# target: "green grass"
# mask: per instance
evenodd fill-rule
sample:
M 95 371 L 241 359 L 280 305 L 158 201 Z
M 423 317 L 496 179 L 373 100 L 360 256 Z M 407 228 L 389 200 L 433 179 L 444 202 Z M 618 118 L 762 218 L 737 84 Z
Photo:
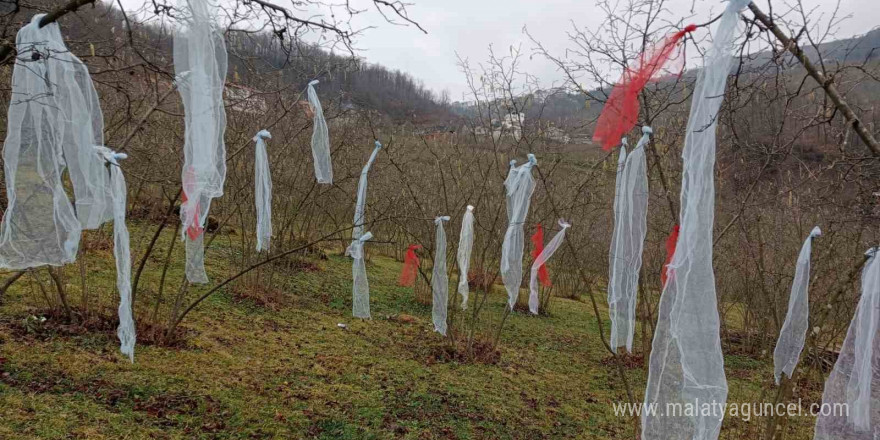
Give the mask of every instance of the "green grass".
M 631 432 L 631 420 L 613 416 L 611 404 L 626 397 L 600 339 L 591 307 L 583 302 L 553 298 L 550 317 L 532 317 L 519 313 L 511 315 L 501 337 L 501 360 L 494 364 L 455 362 L 444 356 L 446 344 L 430 325 L 430 307 L 415 301 L 412 289 L 395 286 L 400 264 L 387 258 L 373 257 L 368 265 L 373 320 L 352 320 L 350 259 L 335 255 L 326 260 L 312 262 L 321 270 L 275 274 L 272 287 L 281 291 L 281 300 L 270 308 L 225 290 L 207 300 L 183 323 L 189 337 L 180 348 L 138 344 L 134 365 L 119 354 L 114 330 L 78 331 L 48 324 L 29 333 L 22 330 L 25 317 L 46 310 L 42 300 L 25 277 L 5 296 L 0 315 L 0 438 L 179 439 L 311 438 L 324 439 L 621 438 Z M 766 362 L 733 355 L 727 360 L 732 399 L 755 399 L 773 374 Z M 109 312 L 114 306 L 112 254 L 104 249 L 88 253 L 89 286 L 104 292 L 102 300 Z M 234 269 L 223 262 L 235 256 L 234 238 L 221 238 L 208 253 L 210 279 L 217 282 Z M 138 317 L 146 315 L 155 294 L 161 260 L 150 261 L 138 305 Z M 635 364 L 627 370 L 638 400 L 645 383 L 645 369 Z M 499 320 L 506 300 L 501 293 L 491 294 L 486 319 Z M 71 297 L 78 298 L 77 267 L 65 269 Z M 182 276 L 179 251 L 168 292 L 173 292 Z M 791 429 L 793 433 L 806 433 L 812 421 L 804 420 Z M 416 316 L 417 322 L 407 323 L 395 318 L 400 314 Z M 160 250 L 166 247 L 170 236 L 162 239 Z M 450 323 L 461 317 L 452 312 Z M 204 290 L 194 289 L 191 298 Z

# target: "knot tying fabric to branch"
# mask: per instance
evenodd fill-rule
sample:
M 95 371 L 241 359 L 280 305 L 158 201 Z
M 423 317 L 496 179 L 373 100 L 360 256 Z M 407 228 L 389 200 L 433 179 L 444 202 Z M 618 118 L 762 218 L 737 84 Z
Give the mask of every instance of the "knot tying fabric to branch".
M 103 146 L 93 146 L 98 155 L 105 161 L 113 165 L 119 166 L 119 161 L 129 158 L 126 153 L 119 153 L 107 147 Z
M 262 139 L 272 139 L 271 133 L 267 130 L 263 129 L 256 133 L 256 134 L 252 139 L 254 142 L 258 141 Z

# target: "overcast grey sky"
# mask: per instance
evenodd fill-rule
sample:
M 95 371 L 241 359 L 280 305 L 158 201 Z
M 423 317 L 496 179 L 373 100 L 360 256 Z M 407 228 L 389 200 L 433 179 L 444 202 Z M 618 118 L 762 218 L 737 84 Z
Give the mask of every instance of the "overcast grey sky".
M 532 45 L 522 31 L 523 26 L 553 53 L 563 54 L 566 47 L 571 47 L 567 35 L 574 22 L 578 27 L 596 29 L 603 17 L 594 0 L 404 0 L 414 4 L 408 8 L 410 17 L 418 21 L 428 32 L 427 36 L 414 28 L 389 25 L 376 13 L 365 13 L 354 18 L 353 26 L 378 26 L 367 31 L 357 40 L 361 55 L 369 61 L 404 71 L 423 81 L 430 88 L 438 93 L 445 89 L 449 91 L 453 100 L 461 100 L 466 88 L 465 79 L 456 66 L 456 52 L 473 63 L 487 59 L 487 49 L 490 44 L 505 53 L 510 45 L 522 44 L 525 53 L 530 53 Z M 840 16 L 852 15 L 841 25 L 837 35 L 841 38 L 864 33 L 879 25 L 878 0 L 840 0 Z M 702 22 L 724 9 L 721 0 L 670 0 L 671 9 L 686 17 L 694 7 L 694 22 Z M 544 86 L 561 81 L 561 75 L 545 60 L 536 57 L 523 65 L 529 72 L 542 80 Z M 830 14 L 836 4 L 831 0 L 802 0 L 807 9 L 817 8 L 817 13 Z M 773 0 L 775 9 L 779 10 L 785 5 L 781 0 Z M 367 0 L 355 0 L 354 4 L 364 7 Z M 760 0 L 759 5 L 766 4 L 766 0 Z
M 366 29 L 356 40 L 357 54 L 370 62 L 409 73 L 437 93 L 448 90 L 452 100 L 462 100 L 467 89 L 466 81 L 457 64 L 456 53 L 474 64 L 487 60 L 489 45 L 493 45 L 498 53 L 508 53 L 508 47 L 521 45 L 525 58 L 521 67 L 541 81 L 541 86 L 562 85 L 562 76 L 551 63 L 539 56 L 529 59 L 533 46 L 523 31 L 523 26 L 554 55 L 564 55 L 566 48 L 573 48 L 567 34 L 576 26 L 581 29 L 597 29 L 605 17 L 594 0 L 400 0 L 408 4 L 409 16 L 427 30 L 427 35 L 412 26 L 399 26 L 387 23 L 375 9 L 372 0 L 325 0 L 308 3 L 305 9 L 297 9 L 296 14 L 318 20 L 331 17 L 331 8 L 320 4 L 332 4 L 340 20 L 347 14 L 340 14 L 346 2 L 364 12 L 353 17 L 350 24 L 353 29 Z M 837 17 L 846 17 L 837 28 L 836 38 L 844 38 L 867 32 L 880 24 L 879 0 L 840 0 Z M 683 22 L 702 23 L 721 12 L 726 2 L 722 0 L 666 0 L 668 19 L 677 21 L 673 17 L 693 17 Z M 838 3 L 834 0 L 801 0 L 805 9 L 813 11 L 813 22 L 827 28 L 828 18 Z M 147 0 L 120 0 L 129 12 L 140 10 L 153 11 Z M 772 0 L 776 14 L 789 8 L 796 0 Z M 271 0 L 276 4 L 289 8 L 291 0 Z M 623 5 L 635 0 L 608 0 Z M 767 11 L 767 0 L 758 0 L 759 4 Z M 231 4 L 235 0 L 213 0 L 223 4 Z M 317 38 L 317 34 L 309 34 L 305 38 Z M 705 35 L 706 29 L 696 31 Z

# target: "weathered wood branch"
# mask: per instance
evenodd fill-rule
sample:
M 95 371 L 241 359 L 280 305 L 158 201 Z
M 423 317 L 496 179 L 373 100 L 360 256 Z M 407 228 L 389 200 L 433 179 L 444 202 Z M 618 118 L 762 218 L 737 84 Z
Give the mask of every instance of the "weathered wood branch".
M 835 106 L 843 115 L 848 125 L 850 125 L 871 151 L 875 157 L 880 158 L 880 144 L 855 113 L 838 91 L 833 79 L 826 77 L 824 73 L 819 70 L 800 47 L 795 39 L 790 37 L 774 23 L 773 19 L 764 13 L 755 3 L 751 2 L 748 6 L 758 22 L 769 30 L 783 46 L 787 50 L 793 54 L 804 67 L 809 75 L 822 87 Z
M 56 21 L 68 13 L 74 12 L 83 6 L 90 4 L 94 4 L 97 0 L 72 0 L 72 1 L 49 13 L 42 18 L 39 24 L 41 28 Z M 0 64 L 5 62 L 14 49 L 14 44 L 8 43 L 0 46 Z

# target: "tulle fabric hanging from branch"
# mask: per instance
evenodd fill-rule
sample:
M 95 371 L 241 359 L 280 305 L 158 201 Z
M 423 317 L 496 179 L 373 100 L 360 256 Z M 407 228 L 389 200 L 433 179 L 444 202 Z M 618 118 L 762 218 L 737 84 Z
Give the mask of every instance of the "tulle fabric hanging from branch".
M 220 8 L 207 0 L 188 0 L 180 7 L 183 25 L 175 34 L 173 44 L 174 65 L 178 89 L 184 106 L 185 126 L 184 164 L 182 173 L 183 191 L 181 214 L 182 227 L 186 240 L 186 278 L 193 283 L 204 283 L 208 281 L 204 268 L 204 227 L 212 199 L 222 196 L 226 173 L 226 152 L 224 140 L 226 117 L 222 98 L 227 70 L 227 54 L 223 36 L 215 27 L 213 15 Z
M 536 226 L 536 230 L 531 239 L 533 245 L 531 255 L 533 262 L 540 255 L 544 248 L 544 233 L 542 224 L 538 223 Z M 551 283 L 548 270 L 545 265 L 542 264 L 538 269 L 538 279 L 543 287 L 549 287 Z
M 272 138 L 270 132 L 266 130 L 262 130 L 257 133 L 253 139 L 255 142 L 255 190 L 256 224 L 256 251 L 269 251 L 272 232 L 272 213 L 271 209 L 272 193 L 272 183 L 265 140 Z
M 379 141 L 375 141 L 375 146 L 367 162 L 361 171 L 358 184 L 358 190 L 356 198 L 356 203 L 353 223 L 352 238 L 357 239 L 364 233 L 366 200 L 367 184 L 367 179 L 369 171 L 377 156 L 379 151 L 383 147 Z
M 417 276 L 420 263 L 419 259 L 415 251 L 422 248 L 422 245 L 412 244 L 408 247 L 405 257 L 404 264 L 399 279 L 398 283 L 400 286 L 409 287 L 413 286 Z
M 504 183 L 506 191 L 508 225 L 502 245 L 501 261 L 500 268 L 502 279 L 508 294 L 508 306 L 512 310 L 517 300 L 522 281 L 524 241 L 524 224 L 529 210 L 530 200 L 536 184 L 530 170 L 538 163 L 533 154 L 529 154 L 527 163 L 515 168 L 515 162 L 511 160 L 511 165 L 508 176 Z
M 639 95 L 648 82 L 672 75 L 680 75 L 684 67 L 685 59 L 683 54 L 681 41 L 686 34 L 695 30 L 696 25 L 689 25 L 683 29 L 667 36 L 657 44 L 648 48 L 640 54 L 633 67 L 625 69 L 621 78 L 612 90 L 597 121 L 594 133 L 593 140 L 600 143 L 605 151 L 610 150 L 621 137 L 634 127 L 638 120 L 639 108 Z
M 566 231 L 570 226 L 570 224 L 560 219 L 558 223 L 561 229 L 547 245 L 535 259 L 531 267 L 530 280 L 530 286 L 529 307 L 530 313 L 537 315 L 539 312 L 539 289 L 538 282 L 540 270 L 558 249 L 561 245 L 564 239 Z M 548 282 L 545 286 L 549 286 L 549 275 Z
M 117 334 L 120 341 L 120 351 L 129 357 L 130 361 L 134 362 L 134 349 L 136 341 L 136 329 L 133 317 L 131 282 L 131 263 L 130 238 L 126 223 L 127 201 L 127 189 L 125 179 L 118 161 L 128 157 L 124 154 L 115 152 L 103 146 L 94 146 L 94 153 L 106 162 L 109 185 L 107 189 L 111 196 L 114 232 L 114 252 L 117 274 L 117 287 L 120 297 L 118 312 L 120 323 L 117 330 Z
M 353 316 L 365 319 L 370 319 L 369 291 L 363 249 L 364 242 L 372 238 L 372 234 L 365 231 L 365 215 L 367 184 L 367 179 L 369 171 L 377 156 L 382 146 L 379 141 L 375 141 L 375 146 L 367 162 L 361 172 L 359 179 L 353 223 L 352 236 L 352 241 L 345 253 L 353 258 Z
M 774 374 L 777 385 L 779 384 L 783 373 L 791 378 L 794 370 L 797 365 L 804 346 L 806 336 L 809 325 L 809 289 L 812 243 L 814 238 L 821 235 L 821 230 L 817 225 L 811 232 L 803 244 L 798 257 L 788 305 L 788 309 L 774 352 Z
M 95 146 L 103 146 L 103 117 L 98 96 L 87 67 L 66 48 L 57 23 L 52 23 L 35 32 L 43 34 L 47 52 L 40 59 L 45 62 L 46 82 L 52 97 L 46 97 L 57 109 L 57 115 L 63 116 L 51 125 L 63 141 L 63 154 L 74 195 L 74 211 L 83 229 L 96 229 L 104 223 L 113 219 L 113 213 L 109 177 L 102 160 L 95 152 Z M 40 14 L 32 22 L 35 26 L 44 15 Z M 16 96 L 20 99 L 30 99 L 25 96 Z
M 469 294 L 469 270 L 470 262 L 474 241 L 474 206 L 468 205 L 462 221 L 457 254 L 457 259 L 459 270 L 459 275 L 457 291 L 461 297 L 461 309 L 466 311 Z
M 717 118 L 732 64 L 735 41 L 739 34 L 739 12 L 750 0 L 733 0 L 728 3 L 715 32 L 713 44 L 706 53 L 704 68 L 700 72 L 695 85 L 685 137 L 681 194 L 680 235 L 670 267 L 674 272 L 662 292 L 649 365 L 649 372 L 644 401 L 645 407 L 669 408 L 674 405 L 713 409 L 673 414 L 642 414 L 642 439 L 663 439 L 713 440 L 718 438 L 724 413 L 721 409 L 726 403 L 728 390 L 720 341 L 718 309 L 712 260 L 712 237 L 715 205 L 714 176 Z
M 323 112 L 323 110 L 314 86 L 320 82 L 318 80 L 314 80 L 308 83 L 307 91 L 307 95 L 310 106 L 313 113 L 313 132 L 311 142 L 311 147 L 313 156 L 315 176 L 318 183 L 327 184 L 332 184 L 333 176 L 328 127 Z
M 671 274 L 668 267 L 672 260 L 675 253 L 677 243 L 680 232 L 680 225 L 675 224 L 670 234 L 667 238 L 665 247 L 666 249 L 666 259 L 661 270 L 661 286 L 665 287 L 668 279 Z
M 436 227 L 435 238 L 435 251 L 432 275 L 432 319 L 435 331 L 445 336 L 447 331 L 448 296 L 449 284 L 446 259 L 447 255 L 447 248 L 446 237 L 443 222 L 451 220 L 449 216 L 438 216 L 434 221 Z
M 626 155 L 622 172 L 619 176 L 619 194 L 616 198 L 615 227 L 613 234 L 613 244 L 608 295 L 611 322 L 610 345 L 615 352 L 619 346 L 624 346 L 631 353 L 635 324 L 635 314 L 639 277 L 642 261 L 642 252 L 647 229 L 647 215 L 648 187 L 645 149 L 652 132 L 650 127 L 642 127 L 643 135 L 634 149 Z
M 626 160 L 628 143 L 627 138 L 623 137 L 620 142 L 620 147 L 616 171 L 615 190 L 615 194 L 613 204 L 613 210 L 614 226 L 612 232 L 611 243 L 609 251 L 609 273 L 607 295 L 610 315 L 612 316 L 612 322 L 617 313 L 615 309 L 616 303 L 613 297 L 611 286 L 613 282 L 615 264 L 617 259 L 616 254 L 618 248 L 617 243 L 621 230 L 618 226 L 622 221 L 623 217 L 623 212 L 621 208 L 623 194 L 621 189 L 624 181 L 624 172 Z
M 81 234 L 81 224 L 64 189 L 61 177 L 65 168 L 64 157 L 73 149 L 72 165 L 79 160 L 79 149 L 86 149 L 94 163 L 100 163 L 91 147 L 100 139 L 102 122 L 91 82 L 77 82 L 88 78 L 88 70 L 66 48 L 56 22 L 40 28 L 39 22 L 45 14 L 38 14 L 25 26 L 20 29 L 16 37 L 17 58 L 13 69 L 9 109 L 7 115 L 8 126 L 3 151 L 7 204 L 0 227 L 0 268 L 18 270 L 45 265 L 59 266 L 75 261 Z M 78 171 L 71 168 L 71 176 Z
M 4 220 L 0 259 L 6 259 L 5 245 L 13 243 L 5 239 L 26 231 L 29 246 L 47 246 L 34 254 L 56 253 L 61 237 L 76 238 L 77 242 L 67 242 L 68 261 L 44 262 L 49 265 L 73 261 L 80 235 L 77 228 L 96 229 L 111 219 L 114 223 L 114 251 L 117 273 L 117 287 L 120 296 L 118 333 L 121 351 L 133 361 L 136 335 L 131 302 L 131 262 L 128 231 L 125 223 L 127 189 L 118 161 L 127 157 L 103 146 L 103 118 L 97 94 L 86 66 L 66 48 L 57 23 L 51 23 L 41 29 L 38 22 L 45 16 L 39 13 L 21 31 L 17 40 L 19 55 L 13 76 L 13 101 L 8 114 L 10 125 L 4 150 L 7 178 L 7 190 L 14 189 L 9 195 L 10 204 L 5 215 L 12 221 L 7 225 Z M 54 179 L 58 179 L 65 164 L 74 194 L 77 225 L 68 217 L 58 217 L 57 213 L 70 212 L 71 207 L 57 180 L 54 194 L 44 173 L 57 172 Z M 42 194 L 33 193 L 20 200 L 16 199 L 37 188 L 46 191 Z M 17 185 L 8 183 L 17 176 L 27 176 Z M 19 62 L 29 64 L 26 73 L 19 71 Z M 31 219 L 23 213 L 40 215 L 38 219 Z M 27 247 L 15 245 L 17 251 L 22 253 Z M 42 237 L 51 230 L 58 236 Z M 24 108 L 26 114 L 16 114 Z M 38 130 L 41 125 L 49 130 Z M 48 222 L 57 222 L 49 228 Z
M 828 414 L 821 412 L 816 420 L 814 440 L 875 440 L 880 438 L 880 259 L 877 255 L 878 248 L 872 248 L 866 254 L 868 259 L 862 271 L 861 282 L 861 296 L 837 360 L 831 373 L 826 380 L 821 406 Z M 840 408 L 846 408 L 846 413 L 841 413 Z M 839 409 L 836 413 L 831 409 Z
M 352 272 L 353 274 L 353 306 L 352 310 L 353 316 L 357 318 L 370 319 L 369 286 L 366 270 L 364 250 L 364 243 L 373 237 L 372 232 L 366 232 L 350 244 L 346 251 L 346 255 L 350 256 L 353 260 Z

